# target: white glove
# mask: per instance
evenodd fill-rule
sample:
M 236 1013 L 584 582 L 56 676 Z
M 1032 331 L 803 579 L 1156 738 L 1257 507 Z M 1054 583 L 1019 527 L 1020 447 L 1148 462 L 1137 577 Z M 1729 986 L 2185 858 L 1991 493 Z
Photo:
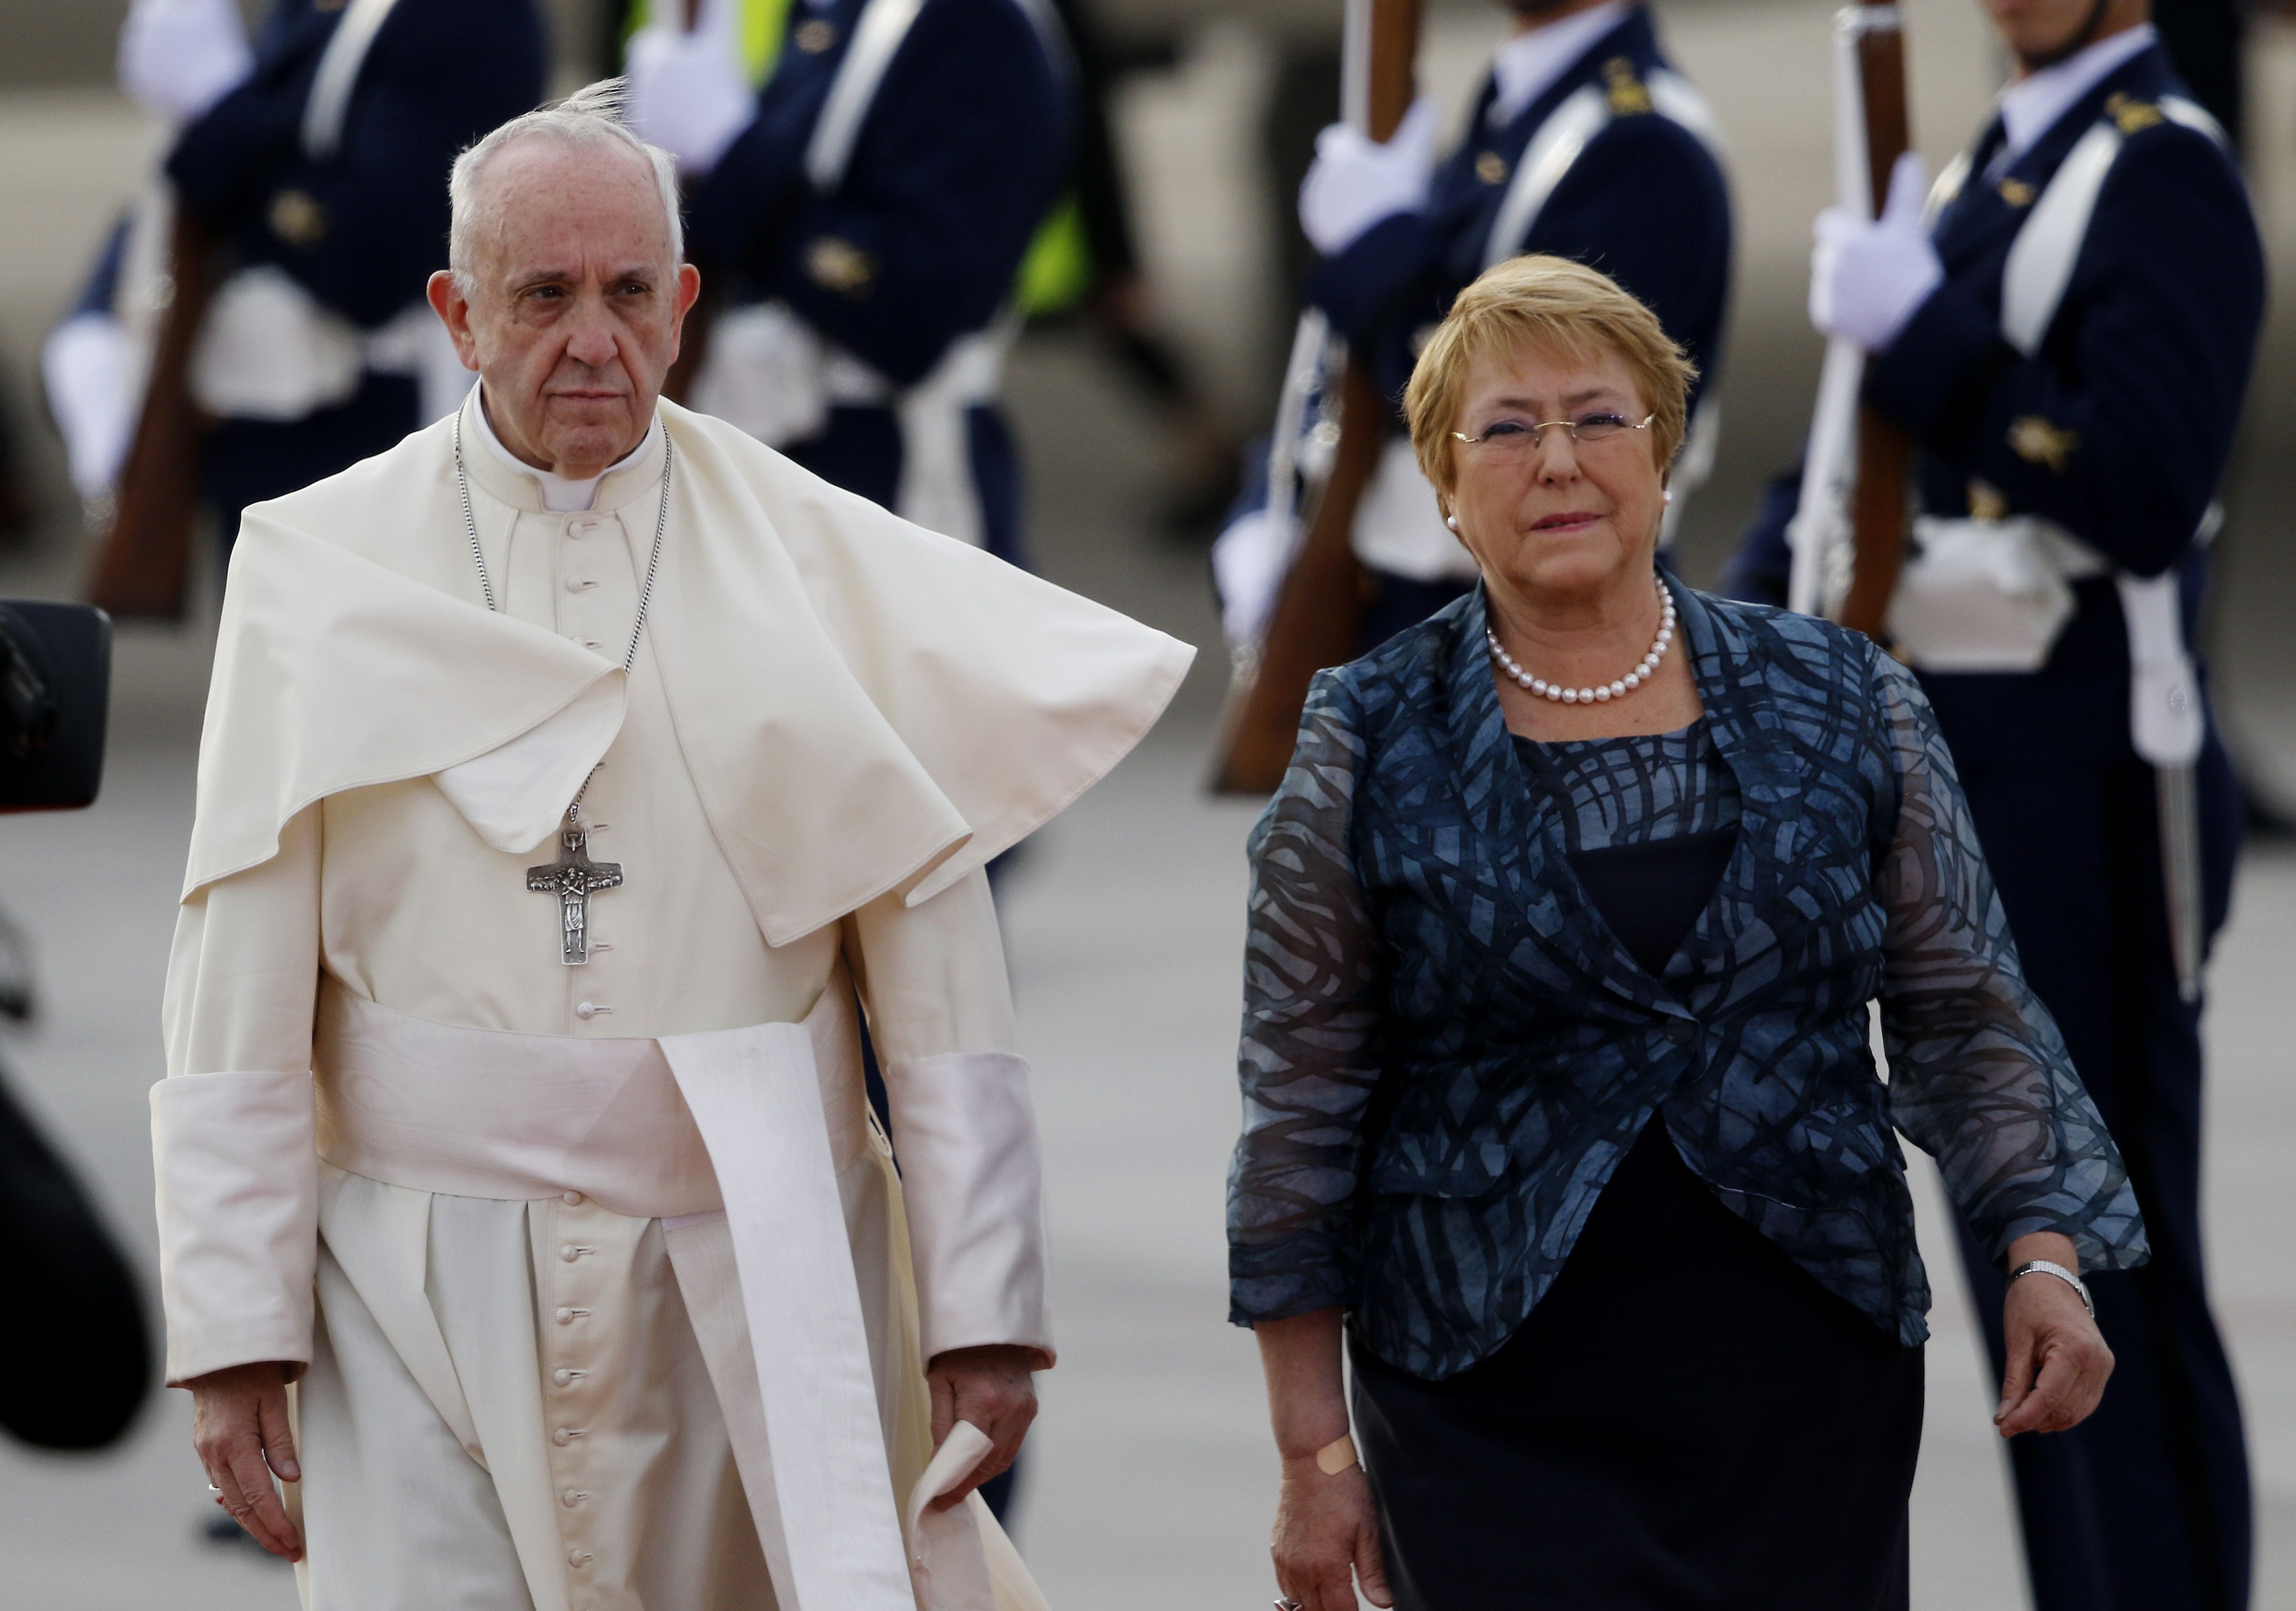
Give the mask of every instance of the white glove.
M 66 446 L 70 479 L 82 498 L 92 501 L 113 489 L 131 446 L 142 404 L 143 360 L 132 338 L 119 320 L 106 312 L 78 314 L 51 332 L 42 348 L 42 370 L 49 407 Z
M 632 127 L 645 139 L 676 156 L 681 173 L 693 178 L 708 173 L 726 149 L 755 118 L 755 99 L 727 29 L 715 25 L 706 12 L 701 25 L 690 31 L 660 25 L 646 26 L 630 39 L 627 54 L 627 114 Z
M 135 0 L 121 30 L 117 69 L 122 88 L 146 110 L 180 124 L 196 119 L 250 75 L 254 61 L 235 0 Z
M 1942 264 L 1923 225 L 1923 211 L 1927 185 L 1925 165 L 1917 152 L 1903 153 L 1894 167 L 1887 201 L 1879 220 L 1866 220 L 1837 205 L 1822 211 L 1816 223 L 1809 305 L 1811 321 L 1821 334 L 1854 342 L 1870 354 L 1888 348 L 1915 311 L 1943 280 Z
M 1328 256 L 1346 250 L 1373 226 L 1396 214 L 1419 211 L 1426 205 L 1434 169 L 1438 113 L 1432 102 L 1416 100 L 1389 142 L 1375 142 L 1346 124 L 1332 124 L 1318 135 L 1316 158 L 1299 192 L 1299 218 L 1304 234 L 1319 252 Z

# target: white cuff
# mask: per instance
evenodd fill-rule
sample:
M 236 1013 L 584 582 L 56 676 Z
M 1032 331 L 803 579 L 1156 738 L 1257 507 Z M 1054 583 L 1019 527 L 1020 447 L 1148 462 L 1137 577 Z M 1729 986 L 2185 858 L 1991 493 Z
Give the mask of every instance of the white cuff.
M 1024 1059 L 1004 1053 L 955 1053 L 894 1063 L 885 1071 L 892 1127 L 906 1202 L 925 1358 L 972 1345 L 1008 1344 L 1037 1349 L 1049 1365 L 1054 1354 L 1045 1303 L 1045 1255 L 1039 1147 Z
M 317 1226 L 316 1163 L 313 1081 L 309 1073 L 229 1072 L 184 1075 L 160 1081 L 151 1092 L 161 1287 L 168 1334 L 167 1379 L 172 1385 L 226 1367 L 274 1359 L 305 1365 L 310 1360 Z

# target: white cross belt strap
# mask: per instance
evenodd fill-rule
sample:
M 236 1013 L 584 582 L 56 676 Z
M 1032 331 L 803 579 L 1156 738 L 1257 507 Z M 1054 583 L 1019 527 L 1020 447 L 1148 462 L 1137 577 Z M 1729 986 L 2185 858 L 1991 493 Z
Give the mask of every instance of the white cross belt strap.
M 350 0 L 322 55 L 305 110 L 299 137 L 307 155 L 316 160 L 329 160 L 338 152 L 352 94 L 361 70 L 379 32 L 398 0 Z

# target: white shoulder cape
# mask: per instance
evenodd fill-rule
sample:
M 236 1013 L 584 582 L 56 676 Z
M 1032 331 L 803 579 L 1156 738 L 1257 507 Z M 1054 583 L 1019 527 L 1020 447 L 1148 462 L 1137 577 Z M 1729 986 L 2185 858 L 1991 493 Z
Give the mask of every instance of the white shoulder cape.
M 663 401 L 660 412 L 675 455 L 667 538 L 647 628 L 681 744 L 712 828 L 767 941 L 783 945 L 890 891 L 921 902 L 1018 842 L 1103 777 L 1160 716 L 1193 657 L 1190 646 L 835 488 L 724 423 Z M 199 766 L 198 806 L 184 895 L 274 857 L 285 823 L 309 803 L 352 788 L 465 769 L 441 785 L 488 844 L 521 853 L 543 842 L 622 720 L 620 667 L 542 628 L 487 610 L 464 537 L 448 417 L 341 473 L 247 512 L 231 566 Z

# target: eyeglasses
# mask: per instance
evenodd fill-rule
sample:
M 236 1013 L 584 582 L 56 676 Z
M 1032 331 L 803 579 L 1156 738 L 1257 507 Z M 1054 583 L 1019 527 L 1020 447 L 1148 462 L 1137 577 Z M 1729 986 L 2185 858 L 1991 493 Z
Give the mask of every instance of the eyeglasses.
M 1546 431 L 1558 426 L 1567 432 L 1576 446 L 1592 448 L 1627 440 L 1628 433 L 1646 431 L 1654 420 L 1654 412 L 1637 423 L 1613 411 L 1599 411 L 1574 419 L 1532 422 L 1504 418 L 1488 424 L 1479 436 L 1454 431 L 1451 435 L 1460 442 L 1478 447 L 1487 456 L 1510 460 L 1526 457 L 1539 446 Z

